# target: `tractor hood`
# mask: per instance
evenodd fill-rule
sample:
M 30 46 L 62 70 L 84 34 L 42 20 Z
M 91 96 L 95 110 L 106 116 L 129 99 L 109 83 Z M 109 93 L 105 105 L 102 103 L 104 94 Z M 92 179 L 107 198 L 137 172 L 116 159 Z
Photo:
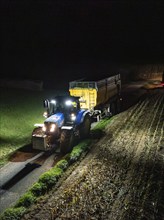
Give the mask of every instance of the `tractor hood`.
M 54 114 L 49 117 L 44 121 L 46 122 L 51 123 L 55 123 L 59 126 L 57 127 L 61 127 L 64 123 L 64 114 L 62 113 L 57 113 L 55 114 Z

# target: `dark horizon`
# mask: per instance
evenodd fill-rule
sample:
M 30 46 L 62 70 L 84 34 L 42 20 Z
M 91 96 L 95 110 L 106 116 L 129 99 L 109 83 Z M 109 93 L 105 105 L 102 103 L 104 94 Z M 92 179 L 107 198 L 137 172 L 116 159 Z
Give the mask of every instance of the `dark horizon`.
M 107 72 L 110 70 L 110 66 L 119 64 L 128 63 L 136 64 L 139 63 L 163 63 L 164 59 L 164 4 L 162 1 L 150 2 L 145 1 L 133 3 L 130 1 L 90 1 L 81 3 L 76 1 L 41 1 L 37 2 L 29 1 L 15 1 L 11 2 L 7 0 L 2 2 L 1 14 L 2 18 L 2 38 L 1 42 L 2 46 L 2 54 L 1 77 L 30 78 L 41 78 L 45 76 L 56 77 L 60 75 L 61 78 L 68 74 L 77 75 L 81 75 L 100 70 Z

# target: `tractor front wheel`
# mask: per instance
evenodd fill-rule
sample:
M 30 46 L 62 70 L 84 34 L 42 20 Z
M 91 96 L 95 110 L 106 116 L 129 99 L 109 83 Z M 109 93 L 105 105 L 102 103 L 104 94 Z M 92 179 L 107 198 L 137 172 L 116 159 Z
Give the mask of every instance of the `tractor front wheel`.
M 62 130 L 60 140 L 60 150 L 62 154 L 64 154 L 68 153 L 72 150 L 74 142 L 74 137 L 72 129 L 71 131 L 69 130 Z

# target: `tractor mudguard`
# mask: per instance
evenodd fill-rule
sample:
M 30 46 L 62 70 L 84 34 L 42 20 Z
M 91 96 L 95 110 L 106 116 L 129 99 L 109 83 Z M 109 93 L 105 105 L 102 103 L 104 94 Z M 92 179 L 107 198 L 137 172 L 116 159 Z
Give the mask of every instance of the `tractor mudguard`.
M 80 110 L 77 115 L 76 121 L 76 125 L 81 125 L 79 124 L 83 123 L 85 116 L 91 112 L 88 110 Z

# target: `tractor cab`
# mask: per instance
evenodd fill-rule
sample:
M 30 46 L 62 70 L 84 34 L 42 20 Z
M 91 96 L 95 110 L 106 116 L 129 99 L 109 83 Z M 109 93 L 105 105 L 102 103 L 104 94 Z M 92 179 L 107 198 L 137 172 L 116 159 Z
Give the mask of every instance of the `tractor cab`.
M 69 96 L 56 96 L 53 100 L 49 101 L 50 100 L 44 100 L 44 106 L 47 111 L 43 114 L 46 118 L 43 124 L 36 127 L 33 131 L 32 135 L 33 149 L 48 150 L 52 149 L 55 145 L 59 145 L 62 153 L 70 152 L 76 141 L 80 139 L 88 137 L 90 131 L 91 123 L 90 115 L 88 110 L 80 109 L 79 97 Z
M 47 118 L 55 114 L 61 113 L 64 114 L 65 122 L 69 122 L 71 123 L 76 120 L 76 116 L 80 109 L 79 97 L 67 96 L 56 96 L 55 98 L 50 101 L 48 100 L 44 100 L 44 107 L 46 108 L 46 112 L 44 114 L 45 117 Z

